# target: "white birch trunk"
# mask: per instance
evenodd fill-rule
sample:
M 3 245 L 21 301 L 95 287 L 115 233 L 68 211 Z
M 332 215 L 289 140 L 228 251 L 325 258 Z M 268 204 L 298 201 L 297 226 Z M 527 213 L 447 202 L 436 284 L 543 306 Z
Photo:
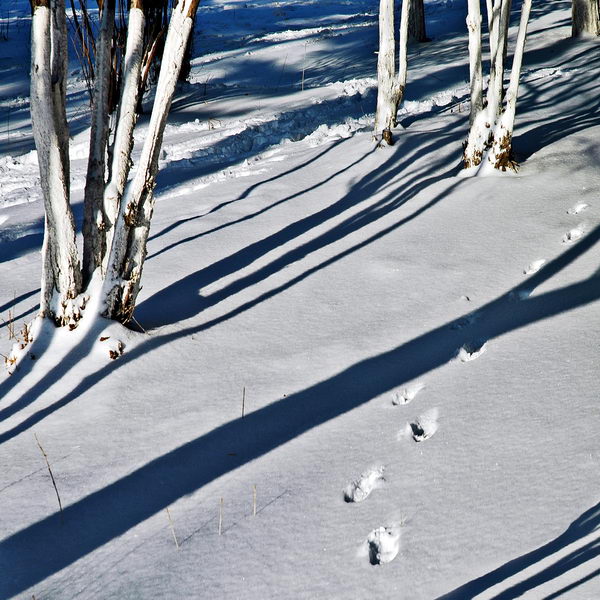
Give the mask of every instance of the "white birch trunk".
M 468 15 L 466 20 L 469 38 L 470 91 L 471 97 L 470 127 L 468 137 L 463 150 L 463 162 L 466 169 L 477 167 L 481 162 L 490 131 L 487 121 L 487 113 L 483 105 L 483 83 L 481 47 L 482 47 L 481 12 L 479 0 L 468 0 Z
M 108 263 L 108 270 L 104 290 L 106 305 L 104 316 L 124 322 L 128 321 L 132 316 L 140 286 L 140 282 L 146 251 L 146 246 L 154 204 L 153 192 L 158 166 L 158 159 L 167 117 L 183 60 L 187 43 L 193 24 L 193 17 L 197 8 L 198 0 L 181 0 L 172 11 L 153 108 L 140 159 L 134 179 L 128 186 L 120 206 Z
M 81 275 L 76 245 L 74 220 L 69 202 L 69 178 L 68 133 L 64 104 L 65 96 L 66 57 L 67 39 L 64 0 L 36 0 L 33 5 L 31 48 L 31 105 L 32 125 L 37 151 L 45 209 L 45 229 L 43 249 L 42 284 L 40 315 L 50 318 L 60 325 L 69 324 L 74 326 L 79 318 L 79 310 L 73 301 L 81 291 Z
M 388 143 L 392 143 L 391 129 L 396 126 L 396 119 L 398 107 L 402 101 L 406 85 L 407 73 L 408 34 L 411 0 L 402 0 L 402 6 L 400 28 L 399 51 L 399 71 L 396 77 L 395 66 L 394 0 L 380 0 L 379 23 L 378 87 L 378 92 L 375 122 L 375 136 L 382 135 Z
M 587 35 L 590 36 L 600 36 L 600 0 L 573 0 L 572 5 L 572 37 L 578 37 Z
M 96 49 L 95 75 L 92 102 L 92 117 L 90 139 L 90 147 L 84 197 L 83 250 L 83 275 L 85 284 L 90 281 L 93 273 L 101 263 L 106 250 L 105 232 L 106 228 L 106 219 L 103 213 L 103 198 L 105 182 L 107 141 L 109 132 L 109 96 L 111 69 L 111 48 L 113 37 L 115 10 L 115 0 L 104 0 L 102 6 L 100 31 Z
M 132 5 L 129 14 L 126 48 L 124 60 L 124 80 L 119 105 L 117 124 L 112 153 L 112 162 L 110 172 L 110 179 L 104 191 L 103 208 L 106 221 L 106 248 L 111 248 L 115 225 L 130 169 L 131 163 L 131 153 L 134 141 L 133 134 L 137 117 L 136 108 L 138 104 L 143 50 L 143 36 L 145 20 L 144 12 L 141 8 Z M 104 253 L 102 265 L 102 275 L 106 275 L 109 252 Z
M 488 152 L 479 174 L 485 175 L 490 173 L 492 169 L 504 171 L 508 168 L 515 170 L 516 166 L 512 158 L 512 140 L 520 77 L 532 0 L 523 0 L 519 27 L 509 84 L 505 101 L 505 108 L 496 125 L 492 145 Z
M 402 0 L 402 6 L 399 37 L 399 61 L 398 84 L 398 92 L 399 96 L 396 108 L 396 113 L 398 105 L 402 102 L 406 86 L 408 67 L 408 32 L 410 17 L 410 13 L 412 0 Z
M 396 125 L 396 115 L 398 103 L 398 95 L 396 79 L 394 22 L 394 0 L 380 0 L 379 15 L 379 48 L 377 68 L 378 80 L 378 90 L 375 120 L 375 135 L 381 135 L 384 130 L 389 130 Z

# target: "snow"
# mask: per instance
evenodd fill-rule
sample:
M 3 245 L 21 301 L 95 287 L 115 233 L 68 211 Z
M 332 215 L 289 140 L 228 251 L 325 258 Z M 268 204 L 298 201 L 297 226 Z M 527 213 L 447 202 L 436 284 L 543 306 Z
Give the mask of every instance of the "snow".
M 507 598 L 595 600 L 600 597 L 599 384 L 600 127 L 597 86 L 600 69 L 598 39 L 570 40 L 569 3 L 534 3 L 517 110 L 514 145 L 522 168 L 512 177 L 462 178 L 458 166 L 468 127 L 468 57 L 464 1 L 427 2 L 430 43 L 410 48 L 408 84 L 393 147 L 377 148 L 372 139 L 377 2 L 353 0 L 295 2 L 214 0 L 200 3 L 190 83 L 179 88 L 165 134 L 149 250 L 136 316 L 139 332 L 95 318 L 90 304 L 73 333 L 36 321 L 35 340 L 15 373 L 0 380 L 0 598 L 295 598 L 399 597 L 414 600 Z M 39 289 L 43 209 L 28 111 L 28 2 L 11 0 L 7 41 L 0 41 L 0 351 L 7 357 L 23 322 L 35 318 Z M 73 203 L 79 221 L 89 132 L 85 88 L 73 59 L 69 89 Z M 46 452 L 63 506 L 62 513 L 35 435 Z M 149 122 L 144 114 L 137 133 L 136 162 Z

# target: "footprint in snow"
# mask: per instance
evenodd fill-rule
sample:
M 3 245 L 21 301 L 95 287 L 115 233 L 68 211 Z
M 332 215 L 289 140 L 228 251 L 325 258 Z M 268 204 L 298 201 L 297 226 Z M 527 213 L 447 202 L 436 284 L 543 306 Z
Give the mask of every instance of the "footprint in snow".
M 457 355 L 461 362 L 468 362 L 476 359 L 480 356 L 486 351 L 488 343 L 476 340 L 474 340 L 465 343 L 458 351 Z
M 380 527 L 372 531 L 367 538 L 365 543 L 369 560 L 371 565 L 377 565 L 391 562 L 398 554 L 400 547 L 400 527 L 396 525 L 385 527 Z
M 450 327 L 453 330 L 460 330 L 471 325 L 476 322 L 478 317 L 478 313 L 473 312 L 458 319 L 451 324 Z
M 383 474 L 385 467 L 380 465 L 380 467 L 371 469 L 360 475 L 360 478 L 348 484 L 344 491 L 344 500 L 349 503 L 354 502 L 356 503 L 361 502 L 367 498 L 373 490 L 381 486 L 384 480 Z
M 589 207 L 588 203 L 582 202 L 578 202 L 572 207 L 567 210 L 567 214 L 575 215 L 580 213 L 588 209 Z
M 392 405 L 405 405 L 411 402 L 421 390 L 425 388 L 425 384 L 422 382 L 416 382 L 399 391 L 396 391 L 392 396 Z
M 566 233 L 565 234 L 562 239 L 562 244 L 569 244 L 574 242 L 580 239 L 584 234 L 584 228 L 583 224 L 581 224 Z
M 538 259 L 529 264 L 523 271 L 523 273 L 529 275 L 529 274 L 533 274 L 539 271 L 541 267 L 545 264 L 546 260 L 544 259 Z
M 437 408 L 432 408 L 421 415 L 413 422 L 409 423 L 407 431 L 409 432 L 415 442 L 419 442 L 424 441 L 432 437 L 436 432 L 439 426 L 438 422 L 439 412 Z

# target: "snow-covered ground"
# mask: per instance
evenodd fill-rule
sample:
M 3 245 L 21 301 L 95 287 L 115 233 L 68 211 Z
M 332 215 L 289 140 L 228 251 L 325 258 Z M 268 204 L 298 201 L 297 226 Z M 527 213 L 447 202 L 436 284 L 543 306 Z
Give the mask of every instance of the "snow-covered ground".
M 378 4 L 375 0 L 250 1 L 204 0 L 199 9 L 190 82 L 179 90 L 166 132 L 143 292 L 135 316 L 144 333 L 129 332 L 114 323 L 80 327 L 74 334 L 46 329 L 38 338 L 39 355 L 0 383 L 0 598 L 207 598 L 224 599 L 403 598 L 410 599 L 600 599 L 600 343 L 600 159 L 600 40 L 570 40 L 569 1 L 534 2 L 515 130 L 515 148 L 522 165 L 517 176 L 469 179 L 458 177 L 461 149 L 468 127 L 468 67 L 463 0 L 426 1 L 430 42 L 411 48 L 407 94 L 394 147 L 377 148 L 372 141 Z M 28 103 L 28 4 L 22 0 L 1 0 L 0 25 L 0 352 L 10 352 L 9 332 L 34 317 L 38 299 L 43 215 Z M 69 88 L 73 202 L 80 219 L 88 129 L 85 87 L 74 60 Z M 47 455 L 63 507 L 62 513 L 39 443 Z M 143 139 L 146 120 L 141 118 L 137 140 Z

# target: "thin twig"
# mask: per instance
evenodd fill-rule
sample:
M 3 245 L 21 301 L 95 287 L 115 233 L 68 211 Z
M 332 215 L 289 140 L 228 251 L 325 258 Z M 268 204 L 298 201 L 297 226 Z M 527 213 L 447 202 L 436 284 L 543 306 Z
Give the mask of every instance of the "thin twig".
M 168 519 L 172 533 L 175 544 L 178 550 L 180 547 L 176 534 L 173 522 L 171 517 L 170 512 L 168 507 L 166 507 L 166 511 Z
M 41 451 L 46 463 L 57 498 L 61 515 L 61 519 L 62 517 L 63 509 L 61 499 L 59 493 L 53 473 L 49 462 L 48 457 L 39 440 L 37 434 L 33 433 L 36 440 L 37 444 Z
M 246 391 L 245 387 L 243 387 L 242 404 L 241 417 L 244 418 L 245 414 L 245 401 Z
M 219 536 L 222 535 L 223 515 L 223 507 L 224 501 L 223 497 L 220 498 L 219 513 L 219 523 L 218 530 Z
M 253 516 L 256 516 L 257 512 L 257 488 L 255 483 L 253 486 Z

